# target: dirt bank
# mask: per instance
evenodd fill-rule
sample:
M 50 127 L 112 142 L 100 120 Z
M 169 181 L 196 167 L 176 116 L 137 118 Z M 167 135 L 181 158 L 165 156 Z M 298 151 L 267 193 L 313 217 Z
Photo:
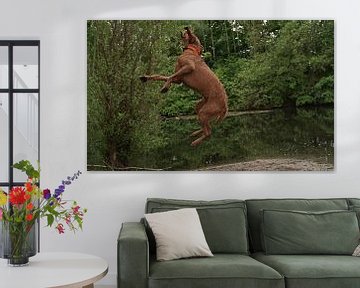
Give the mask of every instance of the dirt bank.
M 228 164 L 199 169 L 203 171 L 213 170 L 220 171 L 331 171 L 335 168 L 330 164 L 323 164 L 308 160 L 288 159 L 260 159 L 252 161 L 235 163 L 233 164 Z

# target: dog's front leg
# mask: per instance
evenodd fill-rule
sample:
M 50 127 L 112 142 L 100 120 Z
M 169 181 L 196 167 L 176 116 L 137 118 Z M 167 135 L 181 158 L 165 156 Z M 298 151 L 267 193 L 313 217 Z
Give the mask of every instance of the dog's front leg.
M 168 81 L 169 77 L 161 75 L 143 75 L 145 76 L 141 76 L 140 79 L 143 82 L 147 82 L 148 80 L 159 81 L 166 81 L 164 82 Z
M 168 79 L 160 91 L 162 93 L 166 93 L 169 89 L 171 85 L 172 82 L 181 82 L 181 80 L 183 76 L 192 72 L 195 70 L 195 65 L 193 61 L 186 61 L 182 67 L 181 65 L 181 68 L 168 78 Z

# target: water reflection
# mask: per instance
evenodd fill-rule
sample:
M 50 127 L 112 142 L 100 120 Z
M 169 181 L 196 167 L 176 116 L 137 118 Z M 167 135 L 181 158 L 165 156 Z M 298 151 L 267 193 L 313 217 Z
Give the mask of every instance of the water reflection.
M 172 119 L 164 120 L 162 127 L 166 145 L 162 148 L 137 158 L 132 159 L 135 165 L 168 170 L 193 170 L 221 164 L 234 163 L 258 159 L 279 158 L 304 159 L 333 165 L 334 161 L 334 108 L 323 108 L 297 109 L 296 113 L 288 113 L 281 110 L 276 110 L 272 112 L 233 116 L 227 118 L 221 123 L 214 126 L 212 138 L 195 148 L 190 146 L 191 140 L 189 136 L 192 131 L 198 129 L 198 122 L 194 119 Z

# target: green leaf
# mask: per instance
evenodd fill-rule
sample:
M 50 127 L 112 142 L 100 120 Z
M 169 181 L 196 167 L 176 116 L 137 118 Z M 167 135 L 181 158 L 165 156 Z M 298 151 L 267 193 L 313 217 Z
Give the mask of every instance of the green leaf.
M 50 214 L 48 214 L 47 217 L 47 225 L 51 227 L 54 221 L 54 216 Z
M 55 210 L 52 206 L 49 205 L 44 208 L 52 215 L 56 217 L 57 217 L 61 214 Z
M 18 162 L 14 164 L 13 163 L 13 167 L 25 173 L 30 178 L 32 178 L 38 180 L 40 177 L 40 168 L 36 169 L 33 166 L 30 161 L 26 160 L 22 160 Z

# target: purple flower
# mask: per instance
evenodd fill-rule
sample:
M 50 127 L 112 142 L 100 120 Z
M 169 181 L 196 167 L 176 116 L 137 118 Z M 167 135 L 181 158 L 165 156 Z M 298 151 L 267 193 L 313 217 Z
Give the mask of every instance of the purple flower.
M 61 189 L 55 189 L 54 196 L 54 197 L 58 199 L 60 195 L 65 191 Z
M 50 198 L 51 197 L 51 193 L 49 189 L 44 189 L 43 192 L 43 196 L 46 200 Z
M 79 175 L 80 175 L 83 173 L 79 170 L 78 172 L 74 173 L 73 177 L 68 176 L 66 179 L 67 180 L 62 180 L 61 185 L 59 185 L 57 189 L 55 189 L 54 193 L 54 197 L 59 200 L 61 194 L 65 191 L 66 185 L 70 185 L 74 180 L 78 179 Z

